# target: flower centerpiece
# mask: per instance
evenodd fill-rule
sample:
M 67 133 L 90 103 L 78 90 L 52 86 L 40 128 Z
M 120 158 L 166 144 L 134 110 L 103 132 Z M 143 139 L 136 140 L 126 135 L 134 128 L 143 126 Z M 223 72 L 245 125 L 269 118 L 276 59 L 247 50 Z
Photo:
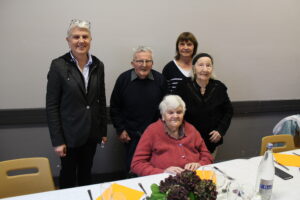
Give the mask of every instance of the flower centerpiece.
M 151 184 L 152 195 L 147 199 L 152 200 L 216 200 L 217 198 L 216 184 L 211 180 L 202 179 L 197 175 L 195 171 L 186 170 L 181 173 L 174 176 L 171 175 L 165 179 L 161 181 L 159 185 L 155 184 Z

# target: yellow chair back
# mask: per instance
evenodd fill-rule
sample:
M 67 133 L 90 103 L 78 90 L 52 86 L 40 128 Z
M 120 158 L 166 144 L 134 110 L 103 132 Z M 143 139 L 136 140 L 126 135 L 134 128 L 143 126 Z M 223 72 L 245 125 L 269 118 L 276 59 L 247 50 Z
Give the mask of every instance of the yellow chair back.
M 265 153 L 267 144 L 270 143 L 277 144 L 275 143 L 280 143 L 283 145 L 277 146 L 273 146 L 273 152 L 279 152 L 291 150 L 295 149 L 294 137 L 291 135 L 273 135 L 269 136 L 266 136 L 262 138 L 260 155 L 262 155 Z
M 22 195 L 53 190 L 55 190 L 54 184 L 50 167 L 49 160 L 43 157 L 36 157 L 32 158 L 24 158 L 4 161 L 0 162 L 0 198 Z

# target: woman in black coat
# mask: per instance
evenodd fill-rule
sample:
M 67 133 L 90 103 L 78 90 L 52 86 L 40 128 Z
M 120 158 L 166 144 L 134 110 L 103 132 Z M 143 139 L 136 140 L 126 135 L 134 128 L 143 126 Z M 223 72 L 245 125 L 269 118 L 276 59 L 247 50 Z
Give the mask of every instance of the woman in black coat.
M 176 93 L 182 97 L 186 104 L 187 109 L 186 112 L 185 119 L 193 125 L 194 125 L 201 135 L 204 140 L 209 151 L 213 153 L 217 146 L 223 143 L 223 138 L 230 124 L 233 113 L 232 105 L 227 93 L 227 88 L 222 82 L 214 79 L 213 68 L 213 59 L 208 53 L 200 53 L 194 57 L 192 64 L 193 64 L 193 74 L 191 79 L 187 79 L 184 83 L 179 86 Z

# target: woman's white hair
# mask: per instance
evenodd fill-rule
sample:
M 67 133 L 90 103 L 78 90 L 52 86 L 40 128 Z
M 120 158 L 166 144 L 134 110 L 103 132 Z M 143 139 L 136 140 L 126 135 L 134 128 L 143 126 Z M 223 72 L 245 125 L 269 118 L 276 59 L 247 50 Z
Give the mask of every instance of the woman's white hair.
M 186 110 L 186 106 L 185 103 L 180 96 L 176 95 L 168 95 L 166 96 L 165 96 L 161 103 L 159 105 L 160 112 L 162 116 L 167 110 L 173 109 L 177 109 L 178 107 L 182 107 L 184 114 Z
M 91 32 L 90 33 L 91 27 L 91 23 L 89 21 L 85 20 L 73 19 L 72 21 L 71 19 L 70 25 L 67 32 L 67 37 L 70 37 L 72 30 L 72 29 L 77 27 L 79 28 L 86 29 L 90 34 Z

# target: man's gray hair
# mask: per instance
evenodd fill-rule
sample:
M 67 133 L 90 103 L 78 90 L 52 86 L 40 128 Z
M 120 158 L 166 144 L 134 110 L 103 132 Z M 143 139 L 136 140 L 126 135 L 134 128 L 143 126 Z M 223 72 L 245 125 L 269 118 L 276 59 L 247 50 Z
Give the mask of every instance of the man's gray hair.
M 133 60 L 134 60 L 137 53 L 144 52 L 150 52 L 152 55 L 153 58 L 153 52 L 151 48 L 146 46 L 141 46 L 143 45 L 136 47 L 138 48 L 133 48 Z
M 166 96 L 165 96 L 161 103 L 159 105 L 160 112 L 162 116 L 167 110 L 173 109 L 177 109 L 178 107 L 182 107 L 184 114 L 186 110 L 186 106 L 185 103 L 180 96 L 176 95 L 168 95 Z
M 67 36 L 68 38 L 71 34 L 72 29 L 76 27 L 84 29 L 88 29 L 87 30 L 90 34 L 91 27 L 91 23 L 89 21 L 85 20 L 73 19 L 72 21 L 71 19 L 70 25 L 67 32 Z

